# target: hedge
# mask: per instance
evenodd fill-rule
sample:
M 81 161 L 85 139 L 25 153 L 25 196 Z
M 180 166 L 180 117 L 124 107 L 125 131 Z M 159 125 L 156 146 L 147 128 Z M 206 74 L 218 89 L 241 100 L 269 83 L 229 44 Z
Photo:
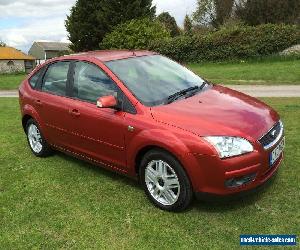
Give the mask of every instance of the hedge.
M 129 21 L 119 25 L 115 27 L 111 33 L 107 34 L 100 45 L 100 48 L 105 49 L 149 49 L 151 41 L 160 40 L 164 40 L 171 37 L 169 31 L 165 28 L 163 24 L 158 21 L 154 21 L 147 18 L 143 19 L 138 19 Z
M 253 27 L 251 26 L 236 26 L 228 28 L 224 28 L 220 30 L 208 33 L 202 36 L 183 36 L 172 38 L 157 40 L 153 41 L 147 49 L 153 50 L 170 57 L 178 61 L 185 62 L 215 61 L 241 59 L 266 56 L 275 54 L 293 45 L 300 43 L 300 31 L 299 26 L 287 25 L 282 25 L 267 24 Z

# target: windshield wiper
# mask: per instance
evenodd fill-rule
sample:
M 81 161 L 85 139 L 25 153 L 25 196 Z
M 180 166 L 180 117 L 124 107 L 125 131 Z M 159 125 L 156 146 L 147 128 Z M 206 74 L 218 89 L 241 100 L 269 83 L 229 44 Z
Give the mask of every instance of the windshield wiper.
M 196 95 L 196 93 L 201 92 L 199 91 L 203 90 L 203 88 L 207 85 L 209 85 L 209 83 L 205 81 L 197 88 L 199 89 L 197 89 L 189 94 L 189 95 L 186 96 L 186 98 L 188 98 L 192 96 Z
M 191 94 L 186 97 L 190 97 L 194 95 L 198 92 L 202 90 L 206 85 L 208 85 L 210 84 L 206 81 L 204 81 L 200 86 L 196 86 L 185 89 L 181 91 L 177 92 L 174 94 L 168 97 L 167 105 L 173 102 L 179 98 L 183 96 L 187 95 L 187 93 L 192 92 Z
M 201 86 L 200 87 L 201 91 L 206 85 L 209 85 L 209 82 L 205 80 L 204 80 Z
M 188 93 L 192 91 L 199 90 L 200 88 L 200 90 L 205 86 L 202 86 L 203 84 L 200 86 L 196 86 L 192 87 L 179 91 L 174 94 L 170 95 L 167 100 L 168 100 L 167 102 L 168 104 L 173 102 L 179 98 L 186 95 Z

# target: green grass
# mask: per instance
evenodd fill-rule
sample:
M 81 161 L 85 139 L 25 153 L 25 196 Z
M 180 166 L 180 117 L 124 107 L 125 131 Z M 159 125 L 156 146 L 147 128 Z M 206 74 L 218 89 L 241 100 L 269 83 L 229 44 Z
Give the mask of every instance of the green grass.
M 0 74 L 0 90 L 14 90 L 18 89 L 19 86 L 24 79 L 25 79 L 26 75 L 21 73 L 17 73 L 19 74 Z
M 255 60 L 235 62 L 219 63 L 188 64 L 187 66 L 196 73 L 215 83 L 230 84 L 270 85 L 291 84 L 291 85 L 300 84 L 300 59 L 289 58 L 289 59 L 268 58 L 261 60 Z
M 20 122 L 18 99 L 1 99 L 0 100 L 0 217 L 0 249 L 19 249 L 38 248 L 51 249 L 55 248 L 100 249 L 213 249 L 237 249 L 239 245 L 239 234 L 300 234 L 300 176 L 299 172 L 300 160 L 300 125 L 299 121 L 300 113 L 300 99 L 264 99 L 280 113 L 286 126 L 286 158 L 277 176 L 269 187 L 256 195 L 233 202 L 220 203 L 196 202 L 184 213 L 168 213 L 155 208 L 147 199 L 142 190 L 136 182 L 60 153 L 45 159 L 40 159 L 33 156 L 28 147 Z

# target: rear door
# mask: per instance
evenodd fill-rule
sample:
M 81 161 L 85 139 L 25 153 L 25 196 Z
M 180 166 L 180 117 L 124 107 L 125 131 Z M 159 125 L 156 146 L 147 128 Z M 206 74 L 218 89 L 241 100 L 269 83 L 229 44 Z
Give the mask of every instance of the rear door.
M 47 138 L 50 143 L 60 147 L 69 147 L 72 143 L 72 136 L 69 125 L 70 121 L 69 114 L 69 108 L 71 105 L 73 100 L 69 98 L 69 89 L 70 83 L 69 78 L 71 61 L 60 61 L 52 63 L 48 66 L 44 75 L 40 88 L 40 92 L 38 96 L 35 101 L 35 105 L 38 112 L 42 119 L 45 124 L 45 133 L 47 136 Z

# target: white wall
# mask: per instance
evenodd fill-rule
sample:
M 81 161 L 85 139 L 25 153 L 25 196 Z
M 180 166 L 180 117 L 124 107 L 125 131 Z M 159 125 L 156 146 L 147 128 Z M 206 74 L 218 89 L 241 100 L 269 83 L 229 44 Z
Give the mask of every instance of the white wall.
M 25 67 L 24 60 L 0 60 L 0 73 L 6 73 L 21 72 L 25 72 Z M 13 62 L 13 65 L 8 65 L 8 62 L 11 61 Z

